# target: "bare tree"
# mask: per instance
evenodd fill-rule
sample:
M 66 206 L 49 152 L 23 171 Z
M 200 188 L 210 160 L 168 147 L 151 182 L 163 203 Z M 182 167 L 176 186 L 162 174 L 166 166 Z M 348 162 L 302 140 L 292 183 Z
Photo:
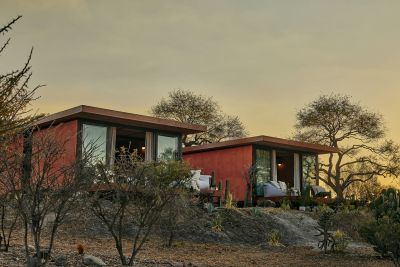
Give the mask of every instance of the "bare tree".
M 91 186 L 94 175 L 92 168 L 87 167 L 90 160 L 90 152 L 85 153 L 78 159 L 70 161 L 64 157 L 69 142 L 74 136 L 66 137 L 59 128 L 56 126 L 42 131 L 38 129 L 27 132 L 23 136 L 16 136 L 6 144 L 1 145 L 0 162 L 0 181 L 1 191 L 10 194 L 15 197 L 17 210 L 22 220 L 24 227 L 24 234 L 25 254 L 29 266 L 44 266 L 50 258 L 58 228 L 73 210 L 79 207 L 80 194 L 84 193 Z M 32 236 L 35 250 L 35 254 L 32 255 L 29 249 L 29 236 Z
M 334 190 L 339 201 L 343 200 L 345 189 L 355 182 L 365 182 L 374 178 L 383 177 L 398 176 L 400 172 L 400 159 L 399 146 L 390 140 L 385 140 L 385 131 L 382 116 L 366 109 L 359 104 L 352 102 L 350 96 L 333 94 L 321 96 L 301 110 L 297 114 L 296 134 L 295 138 L 299 140 L 326 145 L 333 147 L 338 148 L 339 152 L 330 154 L 327 160 L 320 162 L 320 175 L 319 179 Z
M 167 247 L 172 247 L 174 241 L 177 235 L 181 231 L 183 231 L 193 224 L 199 218 L 198 213 L 202 211 L 198 207 L 198 203 L 194 199 L 192 195 L 186 188 L 184 188 L 178 191 L 177 191 L 173 198 L 167 203 L 161 214 L 159 224 L 159 228 L 161 236 L 165 241 L 164 245 Z
M 177 193 L 176 189 L 182 186 L 190 176 L 189 168 L 183 163 L 176 161 L 146 162 L 140 161 L 135 153 L 130 154 L 127 150 L 122 149 L 118 155 L 113 166 L 102 165 L 98 165 L 97 182 L 95 187 L 95 192 L 90 199 L 90 206 L 93 212 L 106 226 L 109 232 L 115 241 L 115 245 L 123 265 L 133 265 L 135 258 L 137 254 L 148 239 L 150 233 L 160 216 L 165 206 Z M 128 258 L 124 255 L 124 239 L 133 240 L 131 244 L 131 252 Z
M 162 100 L 152 108 L 151 113 L 157 117 L 176 120 L 181 122 L 205 125 L 207 126 L 207 132 L 190 135 L 183 135 L 183 144 L 186 146 L 190 146 L 223 141 L 229 139 L 246 136 L 247 133 L 243 124 L 237 116 L 230 116 L 223 113 L 218 103 L 210 97 L 206 97 L 195 93 L 191 91 L 185 91 L 180 89 L 170 92 L 168 98 Z
M 8 72 L 0 75 L 0 138 L 8 133 L 15 133 L 16 131 L 20 131 L 34 120 L 35 116 L 28 115 L 31 110 L 29 108 L 29 104 L 36 99 L 35 94 L 36 91 L 41 85 L 31 88 L 27 87 L 32 76 L 31 63 L 33 48 L 32 48 L 29 53 L 27 60 L 21 68 L 15 70 L 11 70 Z M 14 25 L 22 16 L 18 16 L 0 28 L 0 36 L 4 36 L 10 31 Z M 7 38 L 5 42 L 0 43 L 0 58 L 10 43 L 11 38 Z

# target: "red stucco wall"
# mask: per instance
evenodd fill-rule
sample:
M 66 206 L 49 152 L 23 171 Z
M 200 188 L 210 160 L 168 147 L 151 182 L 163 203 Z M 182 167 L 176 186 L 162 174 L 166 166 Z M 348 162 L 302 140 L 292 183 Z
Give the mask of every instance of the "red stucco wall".
M 215 174 L 216 185 L 221 179 L 225 189 L 225 182 L 228 177 L 230 185 L 230 191 L 235 201 L 243 201 L 246 189 L 246 181 L 244 178 L 248 170 L 252 163 L 252 145 L 238 147 L 221 149 L 188 154 L 183 153 L 183 159 L 190 165 L 192 169 L 201 169 L 203 174 L 209 175 L 213 170 Z
M 63 151 L 62 155 L 53 166 L 57 169 L 70 164 L 76 159 L 77 153 L 77 145 L 78 123 L 77 119 L 71 121 L 65 122 L 52 126 L 49 128 L 40 129 L 39 131 L 34 132 L 33 138 L 39 138 L 38 135 L 51 135 L 59 143 L 60 147 Z

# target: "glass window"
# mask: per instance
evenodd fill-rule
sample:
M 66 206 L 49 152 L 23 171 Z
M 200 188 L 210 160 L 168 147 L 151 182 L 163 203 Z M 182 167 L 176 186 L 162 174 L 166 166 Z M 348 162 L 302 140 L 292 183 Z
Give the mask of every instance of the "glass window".
M 157 138 L 157 159 L 160 160 L 169 160 L 176 159 L 180 156 L 178 156 L 179 148 L 179 138 L 176 136 L 158 135 Z
M 255 156 L 255 164 L 257 169 L 256 172 L 256 192 L 257 196 L 263 196 L 264 192 L 263 185 L 267 182 L 271 180 L 271 151 L 263 149 L 256 149 Z
M 302 169 L 303 185 L 304 188 L 307 185 L 315 185 L 316 183 L 317 174 L 316 167 L 316 156 L 314 155 L 303 155 L 302 158 Z
M 106 163 L 107 138 L 107 127 L 88 124 L 83 124 L 82 131 L 82 150 L 84 154 L 87 151 L 93 151 L 93 163 L 99 162 Z

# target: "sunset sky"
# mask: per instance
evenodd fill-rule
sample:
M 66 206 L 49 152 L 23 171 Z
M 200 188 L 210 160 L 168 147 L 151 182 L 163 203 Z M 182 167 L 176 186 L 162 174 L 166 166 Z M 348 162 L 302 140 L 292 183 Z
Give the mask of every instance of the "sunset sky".
M 0 24 L 6 24 L 12 18 L 20 14 L 24 16 L 15 26 L 10 35 L 12 43 L 0 61 L 0 71 L 13 69 L 23 64 L 31 46 L 34 46 L 33 70 L 34 78 L 31 84 L 47 84 L 38 92 L 41 97 L 33 106 L 40 112 L 51 113 L 82 104 L 91 105 L 136 113 L 147 114 L 152 105 L 174 88 L 189 89 L 215 98 L 227 113 L 240 116 L 250 133 L 284 137 L 291 136 L 296 111 L 322 93 L 338 92 L 351 95 L 371 110 L 380 112 L 384 116 L 390 137 L 400 143 L 400 124 L 398 118 L 399 112 L 400 86 L 400 1 L 324 1 L 320 0 L 310 1 L 147 1 L 30 1 L 2 0 L 0 4 Z

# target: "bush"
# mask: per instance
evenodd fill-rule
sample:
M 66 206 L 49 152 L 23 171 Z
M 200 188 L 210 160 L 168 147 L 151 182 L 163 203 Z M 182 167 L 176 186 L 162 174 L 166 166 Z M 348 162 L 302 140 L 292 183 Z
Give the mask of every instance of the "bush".
M 360 225 L 359 230 L 360 235 L 368 242 L 373 245 L 375 250 L 383 256 L 390 256 L 397 267 L 400 266 L 400 222 L 399 199 L 399 195 L 397 190 L 390 188 L 389 189 L 383 190 L 381 195 L 376 200 L 371 203 L 370 207 L 375 216 L 375 220 L 371 222 L 367 222 Z
M 266 234 L 266 238 L 267 242 L 268 245 L 277 247 L 278 246 L 282 246 L 282 244 L 280 242 L 280 236 L 278 230 L 274 229 L 275 230 L 272 230 Z
M 341 230 L 336 230 L 333 234 L 332 236 L 334 241 L 334 250 L 338 252 L 344 252 L 348 246 L 349 244 L 349 239 L 344 232 L 340 231 Z
M 276 206 L 275 202 L 274 202 L 270 200 L 262 199 L 257 201 L 257 206 L 262 207 L 276 207 Z
M 289 199 L 285 198 L 284 198 L 281 203 L 280 206 L 281 209 L 286 210 L 290 210 L 291 208 Z
M 372 222 L 363 224 L 359 229 L 361 236 L 368 242 L 374 246 L 374 250 L 381 254 L 383 257 L 390 256 L 394 261 L 396 266 L 400 266 L 400 223 L 396 222 L 391 218 L 387 216 L 378 219 Z
M 261 217 L 261 213 L 259 208 L 257 207 L 252 207 L 250 210 L 250 215 L 254 217 Z
M 211 230 L 214 232 L 219 232 L 223 231 L 223 227 L 222 225 L 223 221 L 222 217 L 218 214 L 216 216 L 212 218 L 211 223 Z

